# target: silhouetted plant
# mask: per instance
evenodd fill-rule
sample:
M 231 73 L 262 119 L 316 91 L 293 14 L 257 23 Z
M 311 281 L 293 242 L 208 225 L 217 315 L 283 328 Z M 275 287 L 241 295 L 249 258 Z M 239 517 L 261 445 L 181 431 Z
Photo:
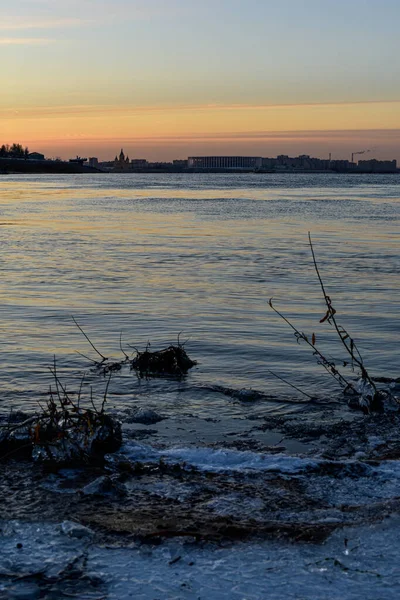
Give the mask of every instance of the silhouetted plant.
M 6 425 L 0 426 L 0 449 L 2 453 L 0 459 L 4 459 L 22 448 L 30 450 L 34 459 L 43 462 L 62 464 L 89 463 L 101 461 L 105 453 L 114 451 L 121 445 L 122 437 L 120 423 L 106 413 L 105 408 L 111 376 L 110 372 L 100 407 L 95 404 L 92 388 L 90 388 L 90 401 L 92 408 L 81 407 L 81 396 L 84 378 L 82 378 L 77 398 L 75 401 L 58 376 L 55 357 L 54 363 L 50 370 L 54 379 L 54 387 L 50 386 L 48 398 L 44 406 L 38 402 L 40 410 L 36 415 L 22 421 L 15 423 L 10 422 Z
M 328 295 L 320 273 L 310 233 L 307 233 L 314 266 L 319 282 L 327 309 L 325 315 L 320 319 L 320 323 L 327 323 L 333 327 L 351 360 L 342 362 L 343 367 L 351 366 L 352 371 L 359 370 L 359 378 L 357 382 L 351 381 L 340 371 L 337 365 L 333 360 L 326 357 L 318 348 L 315 333 L 310 336 L 301 331 L 272 304 L 272 297 L 269 301 L 269 305 L 274 312 L 290 326 L 298 343 L 305 342 L 311 349 L 317 360 L 317 364 L 321 365 L 335 380 L 342 388 L 344 392 L 357 396 L 359 406 L 364 412 L 377 411 L 382 411 L 384 399 L 391 397 L 390 392 L 378 390 L 374 380 L 369 374 L 359 349 L 354 339 L 344 327 L 338 323 L 336 310 L 329 295 Z M 300 389 L 304 395 L 310 396 Z
M 122 369 L 123 365 L 130 364 L 132 370 L 135 370 L 140 378 L 171 376 L 175 376 L 180 377 L 186 375 L 189 369 L 196 365 L 196 361 L 191 360 L 186 352 L 185 347 L 186 342 L 180 342 L 180 335 L 178 333 L 177 344 L 158 351 L 150 351 L 151 344 L 148 342 L 144 351 L 142 352 L 132 345 L 128 346 L 135 351 L 136 356 L 129 357 L 122 346 L 122 332 L 120 336 L 119 341 L 120 349 L 124 357 L 121 361 L 111 361 L 99 351 L 73 316 L 72 318 L 75 324 L 96 353 L 101 359 L 101 361 L 95 360 L 77 351 L 78 354 L 91 362 L 95 370 L 105 375 Z

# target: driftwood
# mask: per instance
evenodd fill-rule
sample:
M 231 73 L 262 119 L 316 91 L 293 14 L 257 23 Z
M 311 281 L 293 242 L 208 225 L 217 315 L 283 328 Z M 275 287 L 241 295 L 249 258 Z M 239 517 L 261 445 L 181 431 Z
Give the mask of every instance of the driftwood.
M 82 328 L 77 322 L 73 316 L 73 321 L 101 360 L 94 360 L 85 355 L 80 352 L 77 353 L 90 361 L 93 365 L 95 370 L 101 374 L 105 375 L 120 371 L 124 365 L 130 364 L 131 370 L 135 370 L 140 377 L 175 376 L 183 376 L 187 374 L 188 370 L 198 363 L 190 359 L 184 347 L 185 343 L 180 343 L 180 334 L 178 335 L 177 344 L 158 351 L 150 351 L 150 343 L 149 341 L 143 353 L 133 346 L 128 346 L 135 351 L 136 355 L 132 358 L 126 353 L 122 346 L 122 334 L 120 335 L 119 346 L 124 358 L 120 361 L 112 361 L 101 353 L 96 347 Z
M 188 370 L 198 363 L 189 358 L 182 344 L 176 346 L 170 346 L 163 350 L 152 352 L 147 349 L 143 352 L 137 351 L 136 357 L 132 360 L 131 365 L 132 369 L 136 370 L 140 377 L 157 376 L 169 375 L 176 376 L 181 376 L 187 374 Z

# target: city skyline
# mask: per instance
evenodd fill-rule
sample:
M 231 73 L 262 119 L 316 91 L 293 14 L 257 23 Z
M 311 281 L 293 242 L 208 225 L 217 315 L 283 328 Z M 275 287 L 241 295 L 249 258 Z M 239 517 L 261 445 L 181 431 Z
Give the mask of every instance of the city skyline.
M 324 156 L 348 157 L 357 150 L 373 147 L 377 159 L 400 158 L 400 82 L 394 75 L 400 66 L 397 29 L 400 7 L 396 0 L 383 0 L 378 9 L 372 0 L 337 1 L 334 9 L 315 0 L 301 2 L 255 1 L 250 8 L 241 0 L 222 0 L 217 4 L 204 0 L 200 6 L 176 0 L 167 3 L 117 0 L 111 5 L 103 0 L 66 0 L 61 4 L 45 0 L 21 0 L 9 6 L 0 1 L 0 50 L 2 57 L 0 125 L 4 141 L 15 140 L 49 155 L 67 158 L 76 153 L 108 159 L 110 146 L 123 146 L 131 157 L 145 155 L 151 160 L 169 160 L 196 154 L 249 155 L 306 154 Z

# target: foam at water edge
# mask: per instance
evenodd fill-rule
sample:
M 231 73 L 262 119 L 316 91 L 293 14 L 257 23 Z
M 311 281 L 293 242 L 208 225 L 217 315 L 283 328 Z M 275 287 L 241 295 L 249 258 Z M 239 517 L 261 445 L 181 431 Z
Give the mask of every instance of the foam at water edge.
M 201 470 L 218 472 L 255 470 L 260 471 L 277 471 L 287 473 L 301 472 L 317 466 L 320 461 L 318 460 L 280 454 L 271 455 L 247 451 L 241 451 L 226 449 L 213 449 L 205 447 L 194 447 L 172 448 L 158 451 L 148 446 L 127 444 L 122 448 L 122 453 L 131 460 L 151 462 L 157 462 L 162 459 L 170 463 L 183 463 Z
M 364 474 L 378 474 L 383 477 L 400 478 L 400 465 L 398 461 L 384 461 L 381 465 L 373 466 L 355 459 L 348 459 L 338 461 L 287 455 L 282 453 L 278 454 L 270 454 L 228 449 L 217 449 L 206 447 L 175 447 L 162 450 L 158 450 L 146 445 L 128 443 L 123 446 L 120 454 L 133 461 L 144 462 L 157 462 L 161 459 L 170 464 L 185 464 L 188 468 L 193 467 L 201 471 L 222 472 L 244 472 L 248 471 L 271 472 L 280 472 L 286 474 L 304 473 L 310 470 L 329 465 L 349 468 L 361 466 Z

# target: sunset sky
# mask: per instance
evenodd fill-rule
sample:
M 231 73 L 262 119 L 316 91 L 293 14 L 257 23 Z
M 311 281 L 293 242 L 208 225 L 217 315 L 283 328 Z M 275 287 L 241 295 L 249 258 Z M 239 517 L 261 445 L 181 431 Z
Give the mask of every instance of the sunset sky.
M 284 153 L 350 158 L 350 153 L 371 148 L 370 157 L 400 159 L 400 0 L 338 0 L 329 3 L 322 0 L 168 0 L 112 0 L 0 0 L 0 143 L 20 142 L 49 156 L 91 155 L 110 160 L 122 146 L 130 157 L 166 160 L 200 154 L 237 154 L 271 156 Z

